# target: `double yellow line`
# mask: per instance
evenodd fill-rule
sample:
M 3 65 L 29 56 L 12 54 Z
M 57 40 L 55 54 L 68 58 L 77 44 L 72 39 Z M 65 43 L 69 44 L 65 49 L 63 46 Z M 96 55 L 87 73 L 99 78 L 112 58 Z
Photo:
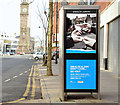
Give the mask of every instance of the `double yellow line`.
M 35 78 L 36 66 L 33 66 L 33 64 L 28 78 L 28 81 L 25 92 L 24 91 L 23 97 L 27 97 L 30 90 L 31 84 L 32 86 L 31 99 L 34 99 L 35 95 Z M 6 102 L 9 103 L 17 103 L 17 102 L 25 100 L 27 98 L 21 98 L 19 99 L 14 101 Z M 32 78 L 32 84 L 31 83 L 31 76 Z M 32 73 L 33 73 L 33 77 L 32 77 Z
M 34 66 L 34 71 L 32 80 L 33 82 L 32 87 L 32 91 L 31 98 L 34 99 L 35 95 L 35 76 L 36 66 Z

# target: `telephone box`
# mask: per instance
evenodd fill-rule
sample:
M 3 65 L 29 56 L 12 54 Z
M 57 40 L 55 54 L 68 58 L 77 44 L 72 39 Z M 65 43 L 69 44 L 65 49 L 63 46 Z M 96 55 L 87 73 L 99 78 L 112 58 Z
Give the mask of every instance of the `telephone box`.
M 99 6 L 91 6 L 85 5 L 87 6 L 80 5 L 78 6 L 66 6 L 61 8 L 60 13 L 60 17 L 59 15 L 60 21 L 60 46 L 60 68 L 62 72 L 62 81 L 63 93 L 64 97 L 70 92 L 88 92 L 92 93 L 94 92 L 98 93 L 98 97 L 99 99 L 100 91 L 100 66 L 99 55 L 100 57 L 99 50 L 99 31 Z

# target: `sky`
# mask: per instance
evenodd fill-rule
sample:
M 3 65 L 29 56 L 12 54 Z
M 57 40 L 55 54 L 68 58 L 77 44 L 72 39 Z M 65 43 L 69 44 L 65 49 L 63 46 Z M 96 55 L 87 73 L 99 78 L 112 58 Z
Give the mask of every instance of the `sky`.
M 20 35 L 20 6 L 21 0 L 0 0 L 0 34 L 5 33 L 11 35 L 9 36 L 13 36 L 15 32 L 18 35 Z M 48 8 L 49 0 L 33 0 L 35 1 L 31 4 L 30 4 L 29 8 L 30 12 L 29 11 L 30 20 L 31 36 L 36 37 L 38 37 L 39 36 L 42 41 L 44 37 L 42 36 L 44 36 L 43 33 L 44 33 L 43 30 L 41 22 L 38 19 L 38 14 L 37 10 L 38 12 L 37 6 L 38 4 L 38 6 L 42 11 L 43 7 L 43 3 L 46 2 L 45 5 L 46 3 L 46 8 Z M 38 27 L 40 26 L 41 28 Z
M 15 32 L 18 35 L 20 35 L 20 6 L 21 0 L 0 0 L 0 34 L 5 33 L 8 35 L 9 35 L 13 36 Z M 49 0 L 33 0 L 35 1 L 32 4 L 31 3 L 29 7 L 30 11 L 29 16 L 30 14 L 30 24 L 31 32 L 31 36 L 38 37 L 38 35 L 41 39 L 42 40 L 44 39 L 44 35 L 42 34 L 44 34 L 43 30 L 42 25 L 38 19 L 37 8 L 37 4 L 42 11 L 43 7 L 43 2 L 46 2 L 46 8 L 48 8 Z M 41 28 L 38 27 L 40 26 Z M 119 1 L 120 1 L 120 0 L 117 0 Z

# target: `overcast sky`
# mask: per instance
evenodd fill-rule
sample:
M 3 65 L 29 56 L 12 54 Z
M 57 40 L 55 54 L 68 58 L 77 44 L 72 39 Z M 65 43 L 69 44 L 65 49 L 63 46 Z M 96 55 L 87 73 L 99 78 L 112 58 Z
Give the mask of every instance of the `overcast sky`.
M 3 33 L 9 34 L 10 35 L 14 35 L 14 33 L 17 33 L 15 34 L 20 35 L 20 6 L 21 0 L 0 0 L 0 34 Z M 43 38 L 43 33 L 42 29 L 43 31 L 42 26 L 40 29 L 39 26 L 41 26 L 40 20 L 39 22 L 37 16 L 37 15 L 36 11 L 37 13 L 37 4 L 42 10 L 43 6 L 43 3 L 41 2 L 46 2 L 47 7 L 48 7 L 49 1 L 50 0 L 33 0 L 35 1 L 31 4 L 30 5 L 29 10 L 30 8 L 30 12 L 29 14 L 31 18 L 30 17 L 30 21 L 31 25 L 30 24 L 31 32 L 31 36 L 40 36 L 42 40 Z M 76 1 L 78 0 L 73 0 Z M 120 1 L 120 0 L 116 0 L 119 1 Z
M 3 33 L 9 34 L 9 35 L 13 36 L 15 32 L 18 35 L 20 35 L 20 6 L 21 0 L 0 0 L 0 34 Z M 42 10 L 43 6 L 43 2 L 46 2 L 47 7 L 46 5 L 47 9 L 48 8 L 49 0 L 33 0 L 35 1 L 31 4 L 30 5 L 29 7 L 30 11 L 29 16 L 30 14 L 30 20 L 31 36 L 41 36 L 41 39 L 43 39 L 43 35 L 41 34 L 43 34 L 42 30 L 44 29 L 40 28 L 38 27 L 41 26 L 40 20 L 39 22 L 37 15 L 38 17 L 37 12 L 37 4 Z

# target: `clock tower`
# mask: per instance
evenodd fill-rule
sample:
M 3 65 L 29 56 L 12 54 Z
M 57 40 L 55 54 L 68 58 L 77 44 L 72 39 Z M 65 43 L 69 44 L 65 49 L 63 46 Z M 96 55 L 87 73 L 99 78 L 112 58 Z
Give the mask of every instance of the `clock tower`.
M 29 4 L 26 0 L 22 0 L 21 4 L 20 5 L 20 35 L 18 48 L 18 52 L 24 52 L 28 54 L 29 52 L 30 54 L 30 34 L 29 19 Z

